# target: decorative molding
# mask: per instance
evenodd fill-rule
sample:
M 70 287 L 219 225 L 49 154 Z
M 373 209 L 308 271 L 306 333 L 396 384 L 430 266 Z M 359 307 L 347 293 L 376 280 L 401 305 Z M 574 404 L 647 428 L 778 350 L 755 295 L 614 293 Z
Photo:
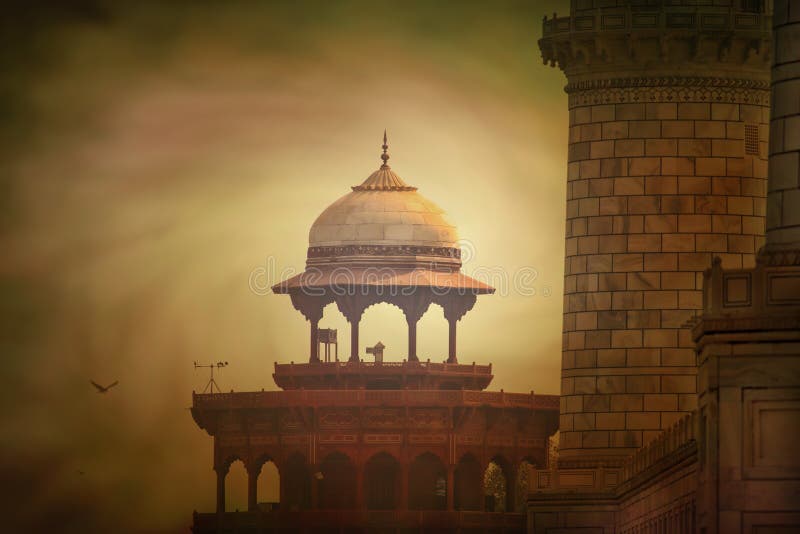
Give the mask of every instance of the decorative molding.
M 759 251 L 756 260 L 758 263 L 766 266 L 800 266 L 800 248 L 783 248 L 766 246 Z
M 441 247 L 410 245 L 343 245 L 341 246 L 316 246 L 308 248 L 307 258 L 328 258 L 352 256 L 433 256 L 461 260 L 461 249 L 456 247 Z
M 673 76 L 660 76 L 656 77 L 625 77 L 582 81 L 568 83 L 564 91 L 570 93 L 589 90 L 621 88 L 666 87 L 716 87 L 770 90 L 770 84 L 768 80 L 742 79 L 723 77 Z
M 769 106 L 770 94 L 768 83 L 755 80 L 730 80 L 735 83 L 726 84 L 724 79 L 716 78 L 694 78 L 662 77 L 660 78 L 624 78 L 571 84 L 567 86 L 569 108 L 600 104 L 663 102 L 685 102 L 732 103 Z

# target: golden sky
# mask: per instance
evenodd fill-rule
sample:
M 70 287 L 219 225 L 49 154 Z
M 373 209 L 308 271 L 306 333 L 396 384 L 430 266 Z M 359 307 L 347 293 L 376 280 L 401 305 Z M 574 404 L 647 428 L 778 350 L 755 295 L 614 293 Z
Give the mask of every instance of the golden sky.
M 187 408 L 207 379 L 191 362 L 230 361 L 217 378 L 224 390 L 272 389 L 273 361 L 306 360 L 308 325 L 286 297 L 252 291 L 250 276 L 266 269 L 267 283 L 275 283 L 284 269 L 303 270 L 310 225 L 322 210 L 378 168 L 382 132 L 388 128 L 392 170 L 448 212 L 470 252 L 463 271 L 505 273 L 510 285 L 482 298 L 459 324 L 459 360 L 493 363 L 493 389 L 558 393 L 559 381 L 566 167 L 567 107 L 561 72 L 543 65 L 536 45 L 543 15 L 567 11 L 565 1 L 372 2 L 207 2 L 159 4 L 80 2 L 33 9 L 20 2 L 3 23 L 0 185 L 0 266 L 4 407 L 0 421 L 0 467 L 24 502 L 13 506 L 20 527 L 34 528 L 55 520 L 65 532 L 105 531 L 112 523 L 137 532 L 181 532 L 191 522 L 191 511 L 213 509 L 212 438 L 194 425 Z M 384 305 L 368 309 L 361 324 L 362 345 L 383 341 L 389 361 L 405 357 L 406 325 L 400 310 Z M 419 324 L 419 357 L 441 362 L 447 355 L 447 326 L 440 309 L 433 306 Z M 345 319 L 331 305 L 320 326 L 340 329 L 342 354 L 350 353 Z M 88 380 L 121 383 L 107 395 L 96 395 Z M 513 290 L 514 273 L 522 273 L 535 296 Z

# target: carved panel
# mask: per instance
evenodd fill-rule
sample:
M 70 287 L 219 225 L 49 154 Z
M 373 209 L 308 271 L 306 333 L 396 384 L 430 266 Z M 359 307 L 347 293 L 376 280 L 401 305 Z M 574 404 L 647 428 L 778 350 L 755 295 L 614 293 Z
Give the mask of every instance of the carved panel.
M 290 412 L 286 412 L 281 419 L 281 426 L 282 430 L 299 430 L 305 428 L 302 420 L 294 414 Z
M 357 435 L 353 434 L 333 433 L 320 433 L 318 437 L 318 442 L 322 444 L 336 443 L 343 444 L 352 444 L 357 442 Z
M 444 434 L 410 434 L 409 437 L 409 443 L 414 444 L 444 444 L 447 440 L 447 436 Z
M 483 436 L 479 434 L 459 434 L 456 439 L 458 444 L 463 445 L 481 445 L 483 442 Z
M 432 408 L 428 409 L 414 409 L 409 412 L 409 424 L 415 428 L 446 428 L 448 425 L 448 415 L 446 409 L 439 409 Z
M 404 422 L 403 413 L 401 409 L 379 408 L 368 408 L 363 411 L 363 425 L 370 428 L 397 428 L 402 427 Z
M 337 408 L 321 408 L 319 412 L 319 422 L 320 428 L 329 429 L 351 428 L 355 428 L 358 423 L 357 413 L 353 410 Z
M 744 457 L 743 478 L 783 478 L 800 476 L 800 458 L 797 454 L 795 441 L 786 438 L 795 434 L 800 425 L 800 394 L 797 390 L 784 388 L 750 389 L 744 391 L 744 419 L 743 423 Z
M 402 441 L 402 434 L 364 434 L 364 443 L 372 445 L 393 444 L 400 444 Z

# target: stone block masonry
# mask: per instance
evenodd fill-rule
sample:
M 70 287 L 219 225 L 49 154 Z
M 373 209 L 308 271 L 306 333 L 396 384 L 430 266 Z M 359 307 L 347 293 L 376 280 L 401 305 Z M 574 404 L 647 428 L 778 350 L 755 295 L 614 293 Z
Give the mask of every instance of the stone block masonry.
M 725 268 L 753 268 L 756 252 L 764 243 L 768 167 L 770 24 L 769 14 L 747 10 L 732 18 L 726 14 L 742 6 L 721 0 L 718 7 L 675 4 L 644 8 L 633 2 L 574 1 L 569 16 L 545 20 L 540 47 L 544 61 L 558 66 L 566 73 L 569 114 L 563 337 L 559 466 L 616 465 L 696 406 L 696 360 L 687 323 L 702 309 L 702 273 L 719 256 Z M 776 204 L 797 184 L 794 180 L 772 196 Z M 783 132 L 783 142 L 795 143 L 794 137 Z M 720 31 L 731 37 L 720 40 Z

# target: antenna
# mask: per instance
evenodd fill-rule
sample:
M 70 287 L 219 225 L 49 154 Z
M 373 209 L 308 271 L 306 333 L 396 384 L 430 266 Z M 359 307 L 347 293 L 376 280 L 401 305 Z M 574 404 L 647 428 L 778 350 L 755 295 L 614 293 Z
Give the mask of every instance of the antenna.
M 194 369 L 202 368 L 206 368 L 210 369 L 210 378 L 208 382 L 204 388 L 202 393 L 207 393 L 214 394 L 215 387 L 218 393 L 222 393 L 219 387 L 214 378 L 214 368 L 220 369 L 228 366 L 228 361 L 208 364 L 204 365 L 200 365 L 195 360 L 194 365 Z

